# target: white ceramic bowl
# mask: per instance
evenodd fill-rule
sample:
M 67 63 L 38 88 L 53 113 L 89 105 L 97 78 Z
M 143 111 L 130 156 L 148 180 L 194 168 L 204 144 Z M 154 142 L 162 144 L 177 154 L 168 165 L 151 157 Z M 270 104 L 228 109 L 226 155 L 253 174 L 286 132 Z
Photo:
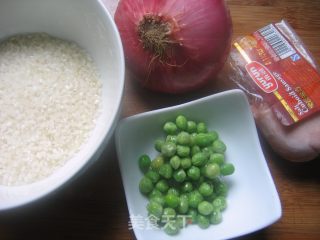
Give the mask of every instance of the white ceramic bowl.
M 76 175 L 92 162 L 97 159 L 113 133 L 117 121 L 119 116 L 124 83 L 124 62 L 123 51 L 120 38 L 113 20 L 101 2 L 96 0 L 0 0 L 0 39 L 16 34 L 22 33 L 39 32 L 45 32 L 53 36 L 68 40 L 74 41 L 87 51 L 94 60 L 98 68 L 103 84 L 103 103 L 102 112 L 93 133 L 88 142 L 75 157 L 69 160 L 66 165 L 44 180 L 28 185 L 16 187 L 10 187 L 0 186 L 0 210 L 11 208 L 27 203 L 44 196 L 60 187 L 69 180 Z
M 174 239 L 160 230 L 152 230 L 148 229 L 146 205 L 148 201 L 139 191 L 139 184 L 142 174 L 138 166 L 138 159 L 140 155 L 145 153 L 155 158 L 154 141 L 163 135 L 162 126 L 166 121 L 175 119 L 178 114 L 184 114 L 187 118 L 206 122 L 209 129 L 217 130 L 221 139 L 227 144 L 226 161 L 234 163 L 236 170 L 234 174 L 225 178 L 229 186 L 229 192 L 227 197 L 228 207 L 223 213 L 223 222 L 217 225 L 212 225 L 204 231 L 195 225 L 188 226 L 179 233 L 177 239 L 186 240 L 200 239 L 205 240 L 234 238 L 263 228 L 273 223 L 281 217 L 281 207 L 280 200 L 260 146 L 255 124 L 245 94 L 239 90 L 231 90 L 207 97 L 181 105 L 139 114 L 122 120 L 116 130 L 116 145 L 124 187 L 128 205 L 131 221 L 139 221 L 132 224 L 136 227 L 133 229 L 138 240 L 155 240 Z

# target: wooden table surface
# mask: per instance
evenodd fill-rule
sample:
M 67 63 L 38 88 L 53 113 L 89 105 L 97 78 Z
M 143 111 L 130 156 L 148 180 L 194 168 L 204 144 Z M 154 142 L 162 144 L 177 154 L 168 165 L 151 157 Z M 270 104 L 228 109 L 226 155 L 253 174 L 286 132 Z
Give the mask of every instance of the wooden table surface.
M 71 183 L 42 201 L 17 209 L 0 213 L 0 240 L 25 239 L 91 239 L 135 239 L 133 232 L 128 229 L 129 216 L 114 146 L 112 145 L 102 154 L 101 158 L 82 175 Z M 287 162 L 276 155 L 260 135 L 262 147 L 280 196 L 283 210 L 282 218 L 274 224 L 262 230 L 240 238 L 247 239 L 271 240 L 276 239 L 320 239 L 320 159 L 304 164 L 295 164 Z M 273 21 L 278 21 L 284 18 L 288 20 L 296 30 L 314 55 L 317 61 L 320 62 L 320 0 L 229 0 L 228 3 L 231 11 L 234 27 L 234 37 L 249 33 Z M 127 76 L 125 87 L 122 117 L 128 116 L 138 113 L 181 103 L 220 91 L 214 82 L 204 89 L 194 93 L 181 96 L 170 96 L 152 93 L 142 89 L 134 83 Z

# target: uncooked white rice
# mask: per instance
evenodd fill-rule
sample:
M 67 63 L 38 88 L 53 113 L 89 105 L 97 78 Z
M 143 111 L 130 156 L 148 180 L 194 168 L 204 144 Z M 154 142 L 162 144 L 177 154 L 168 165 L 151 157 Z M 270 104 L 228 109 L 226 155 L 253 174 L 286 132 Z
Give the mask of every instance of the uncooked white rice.
M 10 38 L 0 43 L 0 185 L 20 185 L 35 182 L 50 175 L 78 152 L 89 136 L 95 125 L 95 121 L 98 116 L 101 103 L 102 86 L 97 70 L 89 56 L 76 44 L 52 37 L 43 33 L 33 33 L 35 34 L 18 35 Z

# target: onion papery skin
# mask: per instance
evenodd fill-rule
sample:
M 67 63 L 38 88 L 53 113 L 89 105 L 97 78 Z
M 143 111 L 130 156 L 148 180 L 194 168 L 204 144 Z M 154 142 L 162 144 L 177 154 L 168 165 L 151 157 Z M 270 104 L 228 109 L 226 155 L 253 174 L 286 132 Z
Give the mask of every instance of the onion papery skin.
M 137 80 L 145 87 L 152 90 L 167 93 L 175 94 L 188 92 L 200 88 L 216 76 L 223 66 L 229 53 L 232 34 L 232 23 L 229 10 L 223 0 L 120 0 L 115 15 L 115 21 L 121 36 L 125 54 L 127 66 L 134 75 Z M 163 51 L 155 52 L 151 49 L 147 47 L 139 32 L 141 28 L 141 23 L 147 19 L 156 19 L 156 21 L 165 23 L 168 28 L 166 35 L 166 45 Z

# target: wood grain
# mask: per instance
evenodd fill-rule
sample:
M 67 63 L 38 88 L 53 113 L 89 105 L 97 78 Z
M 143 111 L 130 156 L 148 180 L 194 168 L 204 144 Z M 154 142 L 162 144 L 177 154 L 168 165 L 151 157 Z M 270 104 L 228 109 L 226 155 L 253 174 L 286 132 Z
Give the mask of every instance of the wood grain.
M 102 155 L 100 159 L 81 176 L 60 190 L 52 194 L 48 198 L 22 208 L 0 213 L 0 240 L 41 239 L 117 239 L 122 240 L 135 238 L 132 231 L 128 230 L 128 213 L 114 146 L 112 142 Z M 293 240 L 297 239 L 312 240 L 320 240 L 320 158 L 310 163 L 298 164 L 290 163 L 282 159 L 273 152 L 261 136 L 261 144 L 281 199 L 283 210 L 283 216 L 278 222 L 262 230 L 238 239 L 267 240 Z M 275 22 L 284 18 L 289 21 L 309 48 L 318 62 L 320 62 L 320 1 L 276 0 L 228 0 L 234 27 L 234 37 L 247 34 L 271 22 Z M 127 76 L 124 95 L 122 117 L 128 116 L 142 112 L 178 104 L 211 94 L 221 90 L 215 83 L 211 83 L 206 88 L 199 91 L 181 96 L 171 96 L 149 92 L 141 88 Z

